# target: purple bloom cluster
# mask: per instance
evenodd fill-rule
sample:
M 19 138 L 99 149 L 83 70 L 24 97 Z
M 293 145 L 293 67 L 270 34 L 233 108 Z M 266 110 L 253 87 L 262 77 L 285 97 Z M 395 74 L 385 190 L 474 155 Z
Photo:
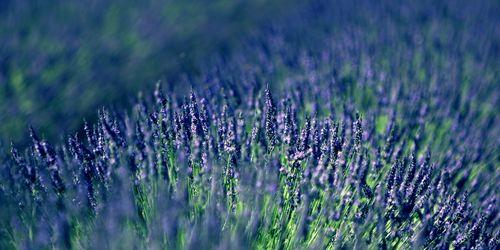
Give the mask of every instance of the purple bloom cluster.
M 1 222 L 0 240 L 9 246 L 114 247 L 191 248 L 201 247 L 216 248 L 246 247 L 251 248 L 352 248 L 495 249 L 499 247 L 498 182 L 498 113 L 492 109 L 498 102 L 498 87 L 486 62 L 492 60 L 475 42 L 493 46 L 490 38 L 478 36 L 473 42 L 469 29 L 443 38 L 433 26 L 446 27 L 446 21 L 437 17 L 429 23 L 425 34 L 409 34 L 396 28 L 396 20 L 382 16 L 367 18 L 366 24 L 375 29 L 380 22 L 387 22 L 388 28 L 377 33 L 362 32 L 357 25 L 330 30 L 326 24 L 352 18 L 340 15 L 347 4 L 341 4 L 339 10 L 319 1 L 302 11 L 317 25 L 298 24 L 297 29 L 312 28 L 310 40 L 297 38 L 297 30 L 292 31 L 280 26 L 260 33 L 233 55 L 211 61 L 200 75 L 184 80 L 194 88 L 187 96 L 163 91 L 159 83 L 153 94 L 141 96 L 132 111 L 124 113 L 100 110 L 98 123 L 85 126 L 84 133 L 68 136 L 66 143 L 51 145 L 31 131 L 33 145 L 22 152 L 12 145 L 11 155 L 1 154 L 0 201 L 5 205 L 0 213 Z M 422 20 L 405 15 L 402 6 L 400 17 L 410 26 L 421 27 Z M 401 36 L 407 39 L 394 48 L 383 45 Z M 477 59 L 469 59 L 464 48 L 468 48 Z M 460 17 L 461 11 L 452 8 L 450 12 Z M 328 9 L 332 14 L 320 14 Z

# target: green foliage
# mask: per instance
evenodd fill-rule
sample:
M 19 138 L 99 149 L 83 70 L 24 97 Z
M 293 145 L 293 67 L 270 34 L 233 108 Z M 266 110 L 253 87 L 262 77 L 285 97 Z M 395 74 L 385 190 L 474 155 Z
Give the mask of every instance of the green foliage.
M 177 84 L 192 87 L 190 96 L 172 89 L 168 83 L 159 83 L 152 94 L 140 94 L 134 107 L 121 112 L 111 108 L 98 110 L 98 121 L 87 123 L 79 134 L 64 134 L 65 142 L 54 143 L 30 129 L 31 145 L 19 151 L 17 146 L 0 145 L 0 245 L 5 248 L 216 249 L 497 249 L 499 245 L 498 186 L 499 113 L 495 108 L 499 99 L 497 70 L 499 66 L 496 3 L 485 1 L 457 5 L 453 2 L 403 2 L 341 1 L 333 5 L 329 1 L 317 0 L 306 4 L 279 22 L 265 25 L 247 37 L 237 50 L 222 52 L 202 65 L 198 73 L 185 75 Z M 105 26 L 107 32 L 120 33 L 114 6 Z M 26 76 L 13 76 L 11 82 L 25 93 Z

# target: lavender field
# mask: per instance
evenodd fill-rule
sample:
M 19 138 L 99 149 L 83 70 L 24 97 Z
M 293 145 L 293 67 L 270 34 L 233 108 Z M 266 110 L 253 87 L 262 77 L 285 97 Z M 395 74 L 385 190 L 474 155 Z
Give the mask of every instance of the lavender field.
M 135 94 L 134 105 L 121 109 L 105 106 L 94 111 L 98 119 L 84 123 L 83 129 L 62 135 L 63 140 L 46 139 L 35 125 L 25 132 L 31 143 L 28 147 L 4 141 L 0 146 L 0 249 L 498 249 L 500 238 L 499 196 L 500 184 L 500 4 L 494 1 L 403 1 L 328 1 L 318 0 L 301 4 L 274 20 L 254 26 L 234 49 L 219 51 L 201 61 L 197 72 L 178 72 L 175 81 L 150 79 L 157 87 Z

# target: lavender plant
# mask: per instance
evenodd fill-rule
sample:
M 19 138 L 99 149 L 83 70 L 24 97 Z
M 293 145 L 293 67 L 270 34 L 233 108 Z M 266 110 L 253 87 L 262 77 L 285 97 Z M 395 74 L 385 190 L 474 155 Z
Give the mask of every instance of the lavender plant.
M 497 249 L 499 242 L 498 190 L 499 142 L 498 112 L 493 109 L 498 103 L 497 51 L 491 37 L 474 34 L 473 27 L 489 30 L 490 26 L 475 20 L 463 21 L 463 9 L 447 5 L 443 7 L 464 24 L 457 33 L 443 35 L 436 27 L 448 27 L 448 18 L 435 14 L 427 21 L 405 14 L 405 8 L 430 10 L 423 5 L 394 5 L 399 14 L 384 17 L 378 6 L 363 2 L 360 9 L 375 9 L 374 15 L 341 16 L 343 9 L 352 5 L 345 3 L 332 7 L 319 0 L 301 11 L 309 19 L 290 22 L 297 24 L 293 30 L 278 24 L 273 29 L 258 31 L 238 52 L 211 60 L 200 76 L 186 77 L 186 83 L 194 87 L 189 95 L 165 92 L 160 82 L 152 95 L 143 95 L 131 111 L 100 110 L 98 123 L 85 125 L 84 133 L 67 136 L 67 142 L 53 145 L 31 130 L 32 146 L 23 150 L 2 143 L 0 177 L 0 248 L 97 248 L 230 249 L 239 248 L 274 249 Z M 395 24 L 403 19 L 407 26 L 423 28 L 421 34 L 409 33 Z M 377 32 L 362 32 L 360 20 Z M 301 38 L 300 29 L 306 29 L 315 37 Z M 349 23 L 336 29 L 328 28 L 331 22 Z M 387 41 L 398 41 L 396 49 L 385 45 Z M 376 28 L 379 22 L 387 22 L 386 29 Z

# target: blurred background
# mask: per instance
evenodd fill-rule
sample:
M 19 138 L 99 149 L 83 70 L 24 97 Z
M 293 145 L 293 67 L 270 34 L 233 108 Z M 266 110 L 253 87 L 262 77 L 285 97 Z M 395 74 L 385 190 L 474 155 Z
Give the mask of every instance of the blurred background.
M 48 140 L 57 140 L 63 135 L 81 128 L 84 118 L 91 123 L 95 118 L 99 107 L 125 108 L 138 91 L 147 91 L 153 87 L 157 80 L 163 79 L 174 90 L 176 79 L 182 74 L 197 74 L 200 61 L 216 53 L 229 51 L 238 47 L 239 40 L 256 27 L 286 14 L 298 5 L 297 0 L 256 0 L 248 1 L 240 0 L 184 1 L 130 0 L 104 1 L 96 0 L 66 1 L 62 0 L 0 0 L 0 140 L 23 145 L 28 141 L 27 127 L 30 123 Z

